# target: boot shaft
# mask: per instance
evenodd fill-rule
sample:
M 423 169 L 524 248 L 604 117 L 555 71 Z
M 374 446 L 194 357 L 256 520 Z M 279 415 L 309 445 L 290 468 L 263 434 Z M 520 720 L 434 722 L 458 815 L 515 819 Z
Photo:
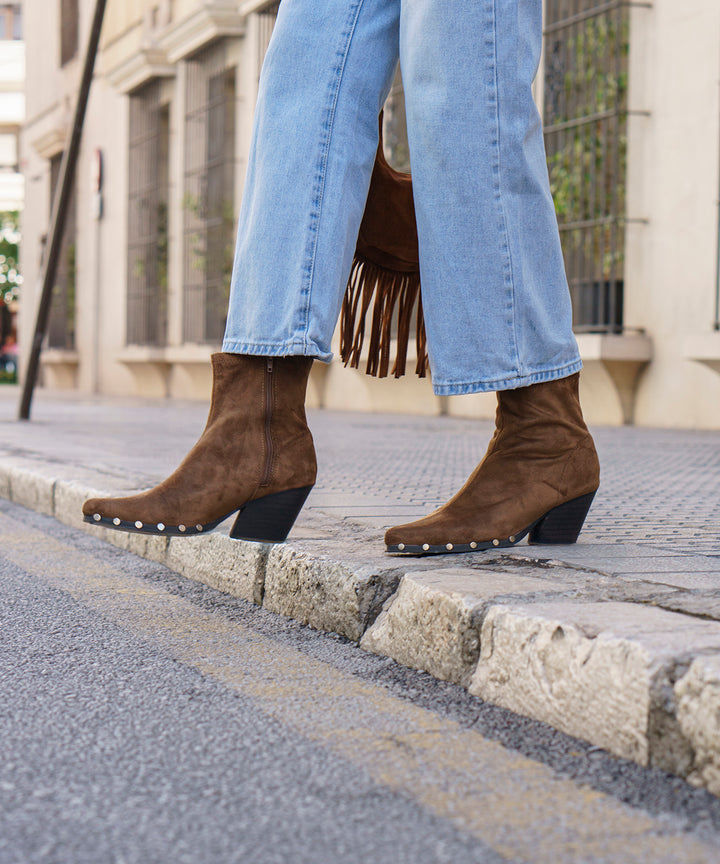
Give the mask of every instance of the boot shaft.
M 590 437 L 582 412 L 579 399 L 579 372 L 568 377 L 512 390 L 499 391 L 497 395 L 498 401 L 496 416 L 496 426 L 498 438 L 510 440 L 531 437 L 544 444 L 550 453 L 567 449 Z
M 240 410 L 250 423 L 254 419 L 263 420 L 268 404 L 266 388 L 271 387 L 272 411 L 274 417 L 306 424 L 305 403 L 307 383 L 313 360 L 305 356 L 270 357 L 234 354 L 219 352 L 212 355 L 213 383 L 211 403 L 207 424 L 211 425 L 221 417 Z
M 222 440 L 240 432 L 254 441 L 253 448 L 263 462 L 260 471 L 260 491 L 265 495 L 279 484 L 285 488 L 312 486 L 316 480 L 317 464 L 312 436 L 307 424 L 305 406 L 306 388 L 313 360 L 305 356 L 272 357 L 217 353 L 212 356 L 214 381 L 212 400 L 206 431 L 211 431 Z

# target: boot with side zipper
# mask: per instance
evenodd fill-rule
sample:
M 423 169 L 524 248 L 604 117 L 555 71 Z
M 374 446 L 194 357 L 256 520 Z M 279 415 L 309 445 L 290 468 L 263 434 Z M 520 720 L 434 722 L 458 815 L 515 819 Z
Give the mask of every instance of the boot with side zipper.
M 317 466 L 312 436 L 307 425 L 304 406 L 307 381 L 313 360 L 306 357 L 268 357 L 218 353 L 212 355 L 213 387 L 211 407 L 203 434 L 175 472 L 156 488 L 125 498 L 93 498 L 83 504 L 84 521 L 119 530 L 171 536 L 188 536 L 208 532 L 239 510 L 230 537 L 271 543 L 284 541 L 314 484 Z
M 458 493 L 437 511 L 418 521 L 389 529 L 385 537 L 388 551 L 409 554 L 430 554 L 470 552 L 515 545 L 528 534 L 530 543 L 559 544 L 576 542 L 599 483 L 599 464 L 593 440 L 583 420 L 578 393 L 579 373 L 566 378 L 499 392 L 495 433 L 484 458 Z

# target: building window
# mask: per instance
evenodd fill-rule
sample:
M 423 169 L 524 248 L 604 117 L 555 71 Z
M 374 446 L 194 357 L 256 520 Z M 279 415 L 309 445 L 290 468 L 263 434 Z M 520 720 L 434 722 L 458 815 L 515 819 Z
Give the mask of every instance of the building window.
M 48 328 L 48 348 L 74 350 L 75 346 L 76 294 L 76 252 L 77 248 L 76 231 L 76 194 L 74 186 L 70 196 L 57 271 L 53 287 Z M 50 209 L 52 213 L 56 195 L 62 159 L 62 154 L 58 154 L 50 161 Z
M 196 343 L 216 343 L 222 340 L 225 326 L 234 253 L 235 229 L 234 195 L 235 175 L 235 68 L 226 68 L 226 53 L 224 44 L 219 42 L 199 54 L 188 63 L 185 128 L 184 265 L 184 341 Z
M 629 31 L 628 4 L 583 0 L 570 10 L 565 0 L 548 0 L 546 9 L 544 97 L 544 122 L 549 169 L 574 311 L 574 324 L 576 331 L 620 332 L 623 324 L 624 255 Z
M 0 40 L 22 40 L 22 10 L 20 4 L 0 4 Z
M 167 322 L 169 170 L 169 106 L 161 102 L 161 81 L 156 80 L 130 95 L 129 152 L 127 344 L 161 346 L 166 344 Z
M 79 39 L 79 27 L 78 0 L 60 0 L 61 7 L 60 24 L 61 65 L 65 65 L 77 55 Z

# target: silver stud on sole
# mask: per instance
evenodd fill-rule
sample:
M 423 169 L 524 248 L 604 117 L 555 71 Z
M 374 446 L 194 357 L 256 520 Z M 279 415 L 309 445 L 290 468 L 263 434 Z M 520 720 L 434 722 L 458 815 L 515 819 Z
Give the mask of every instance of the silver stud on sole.
M 113 520 L 113 524 L 117 526 L 118 525 L 120 525 L 121 521 L 119 517 L 115 517 Z
M 452 543 L 448 543 L 445 548 L 449 551 L 452 551 L 453 549 L 454 548 Z
M 430 548 L 429 544 L 425 543 L 422 547 L 423 551 L 428 551 Z
M 142 529 L 143 527 L 143 522 L 138 520 L 134 523 L 136 528 L 138 529 Z
M 165 527 L 164 522 L 163 524 L 162 522 L 157 524 L 157 527 L 159 531 L 164 531 Z
M 95 515 L 94 513 L 93 519 L 98 522 L 101 521 L 101 515 L 96 513 Z

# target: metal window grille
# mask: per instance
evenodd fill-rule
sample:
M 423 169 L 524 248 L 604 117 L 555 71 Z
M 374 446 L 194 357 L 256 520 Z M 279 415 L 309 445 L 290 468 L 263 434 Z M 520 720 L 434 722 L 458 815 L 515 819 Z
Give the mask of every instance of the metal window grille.
M 627 107 L 629 35 L 629 3 L 623 0 L 547 0 L 545 34 L 544 123 L 549 169 L 574 311 L 575 331 L 621 332 L 623 317 L 625 202 L 627 155 Z
M 225 327 L 234 252 L 235 226 L 234 199 L 235 87 L 235 69 L 226 67 L 225 45 L 221 42 L 203 51 L 188 63 L 185 127 L 186 131 L 184 281 L 184 338 L 186 342 L 213 343 L 221 341 Z
M 74 58 L 78 52 L 79 34 L 79 23 L 78 0 L 60 0 L 61 4 L 60 32 L 61 54 L 61 65 L 64 65 Z
M 161 82 L 157 79 L 131 95 L 129 131 L 128 248 L 127 343 L 131 344 L 161 346 L 166 345 L 167 325 L 169 169 L 169 106 L 161 103 Z
M 73 187 L 64 230 L 62 245 L 55 282 L 53 287 L 48 326 L 48 348 L 75 350 L 76 285 L 76 193 Z M 57 185 L 62 158 L 62 153 L 51 159 L 50 168 L 51 211 L 57 189 Z

